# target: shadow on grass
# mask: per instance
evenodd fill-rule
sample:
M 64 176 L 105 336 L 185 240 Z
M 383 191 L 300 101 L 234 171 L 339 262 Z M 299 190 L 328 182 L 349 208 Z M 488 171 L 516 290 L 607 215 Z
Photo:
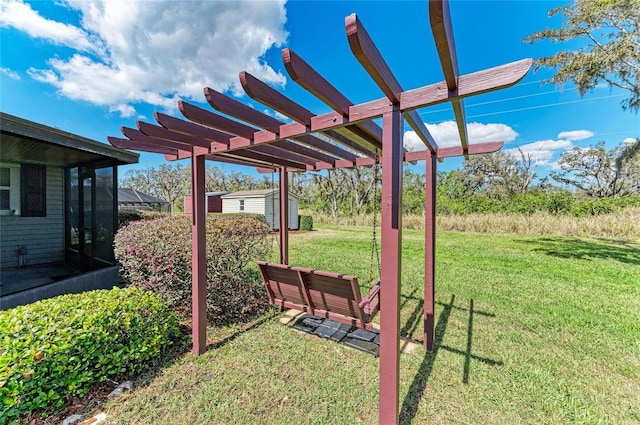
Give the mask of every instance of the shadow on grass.
M 620 262 L 632 264 L 640 264 L 640 245 L 631 241 L 627 241 L 608 239 L 585 240 L 578 238 L 539 238 L 532 240 L 520 241 L 538 246 L 533 251 L 560 258 L 585 260 L 598 259 L 612 259 Z
M 274 308 L 270 308 L 261 316 L 251 321 L 244 324 L 238 328 L 231 334 L 217 341 L 207 344 L 206 349 L 209 350 L 222 348 L 227 344 L 246 332 L 257 328 L 267 322 L 272 320 L 280 315 L 280 312 Z
M 475 314 L 478 314 L 489 317 L 495 317 L 495 314 L 479 311 L 475 311 L 473 298 L 470 301 L 468 309 L 454 306 L 455 297 L 452 293 L 449 303 L 437 303 L 445 307 L 439 316 L 435 329 L 434 344 L 434 350 L 426 353 L 420 367 L 413 380 L 400 410 L 400 424 L 409 424 L 417 414 L 420 399 L 422 398 L 428 380 L 431 374 L 436 357 L 440 349 L 465 356 L 465 360 L 463 370 L 463 383 L 468 384 L 469 380 L 470 368 L 472 359 L 494 366 L 499 366 L 504 363 L 472 354 L 473 319 Z M 442 344 L 443 339 L 451 312 L 455 309 L 469 312 L 466 351 L 453 348 Z

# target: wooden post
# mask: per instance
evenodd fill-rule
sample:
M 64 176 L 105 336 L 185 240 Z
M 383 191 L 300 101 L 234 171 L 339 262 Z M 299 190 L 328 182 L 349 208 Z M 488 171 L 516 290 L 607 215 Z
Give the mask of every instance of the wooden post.
M 279 204 L 280 212 L 279 216 L 280 218 L 280 227 L 279 231 L 280 237 L 280 264 L 288 264 L 288 230 L 289 212 L 288 205 L 289 207 L 288 196 L 288 175 L 286 167 L 280 167 L 279 172 L 280 200 Z
M 192 339 L 193 343 L 191 351 L 195 354 L 203 354 L 206 350 L 206 267 L 206 219 L 205 196 L 205 156 L 192 154 L 191 158 L 192 166 Z
M 425 218 L 425 264 L 424 299 L 424 345 L 427 350 L 431 351 L 434 347 L 435 281 L 435 249 L 436 233 L 435 229 L 436 225 L 436 178 L 437 162 L 435 153 L 431 153 L 426 162 Z
M 381 310 L 380 378 L 379 383 L 379 424 L 397 424 L 399 419 L 399 352 L 401 275 L 402 209 L 403 150 L 402 139 L 403 124 L 402 113 L 397 104 L 383 115 L 383 132 L 382 187 L 381 230 L 381 290 L 380 294 Z

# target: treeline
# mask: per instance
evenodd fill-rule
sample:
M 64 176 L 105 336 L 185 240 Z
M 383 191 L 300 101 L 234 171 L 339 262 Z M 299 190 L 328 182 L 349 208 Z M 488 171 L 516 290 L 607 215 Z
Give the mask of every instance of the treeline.
M 603 142 L 587 148 L 575 148 L 564 153 L 557 163 L 557 170 L 540 180 L 537 174 L 538 163 L 533 156 L 521 151 L 512 152 L 502 151 L 491 154 L 474 156 L 464 161 L 461 169 L 439 172 L 437 176 L 437 213 L 448 215 L 463 215 L 475 213 L 510 213 L 531 214 L 541 211 L 557 214 L 571 214 L 576 216 L 597 215 L 632 206 L 640 207 L 640 139 L 607 151 Z M 334 217 L 359 215 L 378 211 L 380 207 L 380 170 L 377 166 L 290 174 L 289 190 L 299 197 L 301 209 L 326 213 Z M 134 188 L 172 202 L 175 211 L 182 211 L 182 197 L 190 193 L 190 170 L 179 163 L 148 169 L 129 171 L 120 186 Z M 266 174 L 258 177 L 238 172 L 226 174 L 217 166 L 207 165 L 206 191 L 232 191 L 278 187 L 278 175 Z M 404 213 L 423 214 L 426 179 L 425 175 L 407 166 L 404 171 L 403 204 Z

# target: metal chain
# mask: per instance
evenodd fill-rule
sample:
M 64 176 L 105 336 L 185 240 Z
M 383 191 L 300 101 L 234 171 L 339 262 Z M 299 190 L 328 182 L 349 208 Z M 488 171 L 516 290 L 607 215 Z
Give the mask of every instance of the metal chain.
M 378 271 L 378 279 L 380 279 L 381 273 L 381 267 L 380 254 L 378 249 L 377 236 L 377 218 L 378 206 L 380 202 L 378 195 L 379 191 L 378 189 L 379 177 L 379 157 L 375 156 L 374 175 L 374 202 L 372 236 L 370 263 L 369 272 L 369 282 L 373 284 L 374 278 L 373 274 L 374 260 L 374 255 L 377 261 Z

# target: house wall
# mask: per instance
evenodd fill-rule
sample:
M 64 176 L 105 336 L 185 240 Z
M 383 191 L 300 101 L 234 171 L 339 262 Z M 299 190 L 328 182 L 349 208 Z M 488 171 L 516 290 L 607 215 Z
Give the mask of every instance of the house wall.
M 46 202 L 47 212 L 45 217 L 0 216 L 0 268 L 19 267 L 17 251 L 19 246 L 24 246 L 27 252 L 26 259 L 26 265 L 30 265 L 60 262 L 64 262 L 64 246 L 65 242 L 64 229 L 64 169 L 59 167 L 47 167 L 46 174 L 46 185 L 47 195 Z

